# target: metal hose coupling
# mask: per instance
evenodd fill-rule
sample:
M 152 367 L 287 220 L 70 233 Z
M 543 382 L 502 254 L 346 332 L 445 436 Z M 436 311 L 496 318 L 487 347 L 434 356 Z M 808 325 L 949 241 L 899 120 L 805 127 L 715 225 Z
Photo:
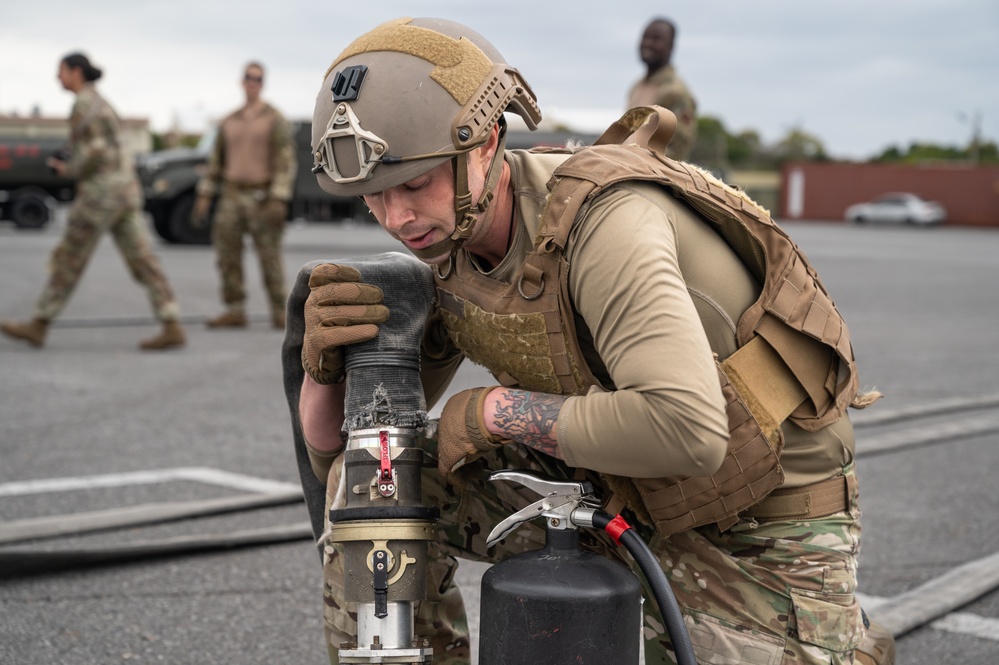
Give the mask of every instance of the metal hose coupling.
M 342 644 L 338 655 L 341 663 L 430 663 L 434 655 L 428 640 L 414 636 L 414 603 L 426 597 L 427 542 L 435 539 L 439 508 L 423 506 L 421 480 L 423 453 L 416 440 L 427 424 L 427 409 L 420 379 L 420 348 L 426 320 L 433 304 L 434 284 L 430 268 L 409 255 L 392 253 L 340 262 L 357 268 L 364 282 L 381 287 L 390 315 L 373 340 L 345 348 L 346 386 L 344 429 L 348 435 L 341 489 L 346 501 L 330 510 L 330 540 L 343 547 L 346 601 L 356 605 L 358 631 L 355 644 Z

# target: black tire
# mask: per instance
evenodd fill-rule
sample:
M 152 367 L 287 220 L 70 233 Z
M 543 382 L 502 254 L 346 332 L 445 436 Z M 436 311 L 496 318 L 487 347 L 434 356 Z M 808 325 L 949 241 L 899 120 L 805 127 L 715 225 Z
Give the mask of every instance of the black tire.
M 158 210 L 154 213 L 151 213 L 153 228 L 160 237 L 167 242 L 172 243 L 176 242 L 171 231 L 170 224 L 170 218 L 166 211 Z
M 207 221 L 199 226 L 193 225 L 191 217 L 195 199 L 194 192 L 189 192 L 177 198 L 169 213 L 169 233 L 173 238 L 172 242 L 183 244 L 197 244 L 206 245 L 211 243 L 211 230 L 212 214 L 210 213 Z
M 10 217 L 18 228 L 31 229 L 41 229 L 50 221 L 50 210 L 44 199 L 34 194 L 27 194 L 16 197 L 10 205 Z

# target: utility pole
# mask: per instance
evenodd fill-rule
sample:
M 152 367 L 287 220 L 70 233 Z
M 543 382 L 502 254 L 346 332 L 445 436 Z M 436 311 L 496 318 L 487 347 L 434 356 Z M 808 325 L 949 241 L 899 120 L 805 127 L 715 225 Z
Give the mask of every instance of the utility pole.
M 970 161 L 974 164 L 978 165 L 980 156 L 980 139 L 982 112 L 979 110 L 973 113 L 970 117 L 965 112 L 958 112 L 958 117 L 961 122 L 970 124 L 972 132 L 970 144 L 968 149 Z

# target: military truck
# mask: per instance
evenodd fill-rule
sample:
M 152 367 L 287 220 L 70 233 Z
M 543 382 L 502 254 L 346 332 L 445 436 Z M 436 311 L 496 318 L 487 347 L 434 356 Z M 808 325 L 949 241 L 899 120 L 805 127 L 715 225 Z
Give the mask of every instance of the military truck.
M 144 188 L 146 210 L 150 213 L 156 232 L 167 242 L 182 244 L 205 244 L 210 242 L 210 221 L 202 225 L 193 224 L 191 218 L 197 183 L 204 171 L 208 156 L 215 138 L 215 130 L 206 133 L 196 147 L 172 149 L 144 154 L 137 157 L 137 169 Z M 314 161 L 311 146 L 311 121 L 293 121 L 292 128 L 295 139 L 298 167 L 293 198 L 290 204 L 290 218 L 319 222 L 346 219 L 374 221 L 363 202 L 358 197 L 333 197 L 321 189 L 313 172 Z M 592 135 L 564 132 L 542 132 L 510 131 L 506 147 L 513 149 L 540 146 L 560 146 L 570 139 L 590 144 L 596 137 Z
M 216 133 L 214 129 L 205 133 L 196 147 L 172 149 L 148 153 L 137 157 L 137 168 L 144 190 L 146 210 L 150 213 L 155 231 L 167 242 L 182 244 L 206 244 L 210 242 L 211 222 L 200 225 L 192 223 L 191 214 L 196 194 L 195 189 L 198 181 L 204 173 L 208 157 L 214 142 Z M 291 219 L 306 219 L 312 221 L 331 221 L 348 218 L 362 218 L 368 215 L 366 207 L 359 199 L 332 197 L 321 190 L 312 171 L 314 163 L 311 148 L 311 122 L 291 122 L 296 145 L 298 168 L 289 214 Z
M 19 228 L 36 229 L 44 227 L 51 220 L 53 203 L 72 200 L 74 192 L 74 180 L 58 175 L 46 166 L 46 159 L 67 147 L 64 138 L 30 138 L 22 136 L 0 137 L 0 219 L 11 220 Z

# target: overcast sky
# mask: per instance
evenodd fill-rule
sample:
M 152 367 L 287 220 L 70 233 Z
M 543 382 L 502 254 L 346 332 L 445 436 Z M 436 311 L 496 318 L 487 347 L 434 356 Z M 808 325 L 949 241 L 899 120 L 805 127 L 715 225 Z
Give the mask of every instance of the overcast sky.
M 241 74 L 247 60 L 258 59 L 268 67 L 264 95 L 291 118 L 310 118 L 323 73 L 337 53 L 355 37 L 382 22 L 400 16 L 438 16 L 463 22 L 487 37 L 530 82 L 546 115 L 583 131 L 599 131 L 622 111 L 629 86 L 645 72 L 636 52 L 639 37 L 649 19 L 660 14 L 672 18 L 679 28 L 673 62 L 696 95 L 700 113 L 719 117 L 731 133 L 753 128 L 770 144 L 795 127 L 818 137 L 833 157 L 866 158 L 893 144 L 903 147 L 914 141 L 966 146 L 977 123 L 985 140 L 999 139 L 999 2 L 992 0 L 702 0 L 698 2 L 505 0 L 500 2 L 369 0 L 358 2 L 307 0 L 108 0 L 38 1 L 8 0 L 0 17 L 0 114 L 29 114 L 36 106 L 47 116 L 66 117 L 73 99 L 54 79 L 59 59 L 68 52 L 81 49 L 106 73 L 98 87 L 124 117 L 147 117 L 157 132 L 175 125 L 197 131 L 242 103 Z

